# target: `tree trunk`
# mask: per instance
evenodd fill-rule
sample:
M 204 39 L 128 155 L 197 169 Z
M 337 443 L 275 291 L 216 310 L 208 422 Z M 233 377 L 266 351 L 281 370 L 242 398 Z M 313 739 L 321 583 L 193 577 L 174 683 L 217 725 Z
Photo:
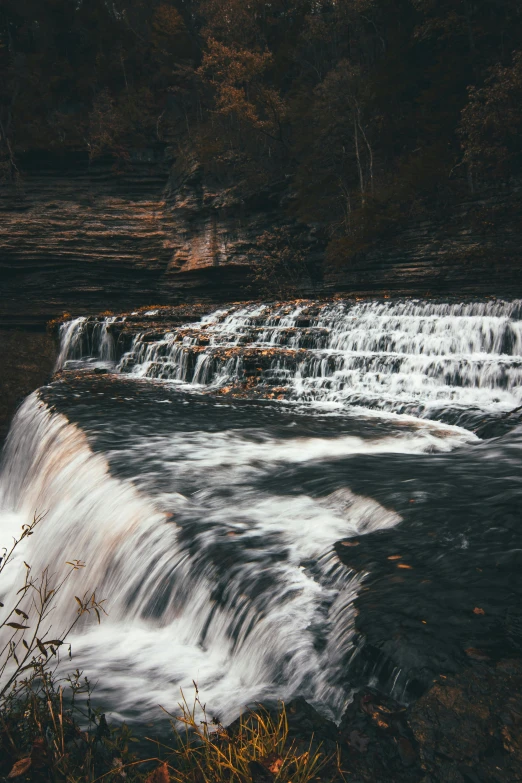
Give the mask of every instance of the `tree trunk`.
M 365 198 L 364 179 L 359 146 L 357 119 L 354 116 L 354 139 L 355 149 L 359 175 L 361 195 L 361 203 L 364 208 L 365 205 Z

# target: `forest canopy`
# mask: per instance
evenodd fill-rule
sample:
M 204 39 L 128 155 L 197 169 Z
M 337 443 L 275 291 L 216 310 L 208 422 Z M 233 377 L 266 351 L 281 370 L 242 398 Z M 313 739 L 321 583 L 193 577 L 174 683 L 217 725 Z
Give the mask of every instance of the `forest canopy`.
M 399 217 L 445 207 L 464 194 L 521 176 L 522 168 L 522 6 L 519 0 L 275 0 L 269 3 L 258 0 L 3 0 L 0 17 L 0 166 L 3 179 L 18 178 L 25 154 L 37 151 L 83 152 L 92 160 L 109 156 L 118 166 L 128 166 L 133 149 L 170 147 L 178 154 L 194 156 L 214 178 L 249 192 L 283 183 L 292 190 L 291 207 L 298 219 L 324 227 L 332 257 L 365 242 L 368 231 L 391 232 Z

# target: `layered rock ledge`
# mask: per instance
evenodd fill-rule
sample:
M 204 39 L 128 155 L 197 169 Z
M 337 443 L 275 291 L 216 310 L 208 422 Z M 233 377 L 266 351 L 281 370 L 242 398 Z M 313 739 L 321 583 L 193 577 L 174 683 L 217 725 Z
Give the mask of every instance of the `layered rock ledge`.
M 163 304 L 196 301 L 219 302 L 255 297 L 256 288 L 248 285 L 253 264 L 262 263 L 267 253 L 266 235 L 281 230 L 291 246 L 296 241 L 304 248 L 307 266 L 315 270 L 313 279 L 304 284 L 302 295 L 330 295 L 336 292 L 361 295 L 488 295 L 517 296 L 522 284 L 522 232 L 519 219 L 522 212 L 522 186 L 474 196 L 453 210 L 450 218 L 433 215 L 428 219 L 405 218 L 393 234 L 380 239 L 338 268 L 329 267 L 323 258 L 326 240 L 321 226 L 301 224 L 293 215 L 291 182 L 282 181 L 264 189 L 241 193 L 209 178 L 195 160 L 177 158 L 169 147 L 134 152 L 125 168 L 116 169 L 111 159 L 90 162 L 84 154 L 29 153 L 21 163 L 22 177 L 20 187 L 0 186 L 0 271 L 3 295 L 0 304 L 0 324 L 38 325 L 66 311 L 77 314 L 134 307 L 145 302 Z

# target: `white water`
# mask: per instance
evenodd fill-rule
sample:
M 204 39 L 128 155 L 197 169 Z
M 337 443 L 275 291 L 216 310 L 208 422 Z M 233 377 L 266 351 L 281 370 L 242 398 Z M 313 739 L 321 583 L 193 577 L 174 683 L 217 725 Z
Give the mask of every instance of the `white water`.
M 37 573 L 49 565 L 59 573 L 67 560 L 80 559 L 88 564 L 60 597 L 54 621 L 58 632 L 75 614 L 74 596 L 93 589 L 108 600 L 109 617 L 99 627 L 84 625 L 73 635 L 74 663 L 99 682 L 98 697 L 123 717 L 155 715 L 158 702 L 170 710 L 178 701 L 180 686 L 187 690 L 195 679 L 210 710 L 227 722 L 248 702 L 289 698 L 300 694 L 338 719 L 351 695 L 345 669 L 354 649 L 353 601 L 363 577 L 340 565 L 333 548 L 334 542 L 399 524 L 399 514 L 349 490 L 349 471 L 344 487 L 323 495 L 286 486 L 284 476 L 298 466 L 313 466 L 316 476 L 327 475 L 328 463 L 355 455 L 443 453 L 477 440 L 468 431 L 431 422 L 397 417 L 393 433 L 364 438 L 345 432 L 300 436 L 298 427 L 283 436 L 262 429 L 219 426 L 220 407 L 210 407 L 202 426 L 168 430 L 169 417 L 182 415 L 164 406 L 165 429 L 141 435 L 139 429 L 118 446 L 117 458 L 125 464 L 125 480 L 111 468 L 112 447 L 93 451 L 88 435 L 59 412 L 52 412 L 35 393 L 24 404 L 13 421 L 0 478 L 0 521 L 3 538 L 37 512 L 47 512 L 38 534 L 25 542 L 21 554 Z M 437 305 L 418 303 L 259 305 L 217 311 L 200 323 L 166 333 L 137 335 L 130 352 L 121 357 L 112 335 L 113 318 L 94 322 L 81 318 L 62 326 L 59 367 L 75 366 L 74 361 L 96 359 L 139 378 L 162 378 L 215 389 L 242 380 L 246 361 L 273 350 L 261 375 L 261 385 L 287 386 L 291 399 L 319 403 L 353 404 L 426 415 L 448 407 L 510 410 L 522 402 L 522 344 L 521 303 L 494 303 L 467 305 Z M 21 573 L 15 563 L 8 579 L 0 585 L 0 598 L 9 606 Z M 121 423 L 115 418 L 110 424 L 116 434 Z
M 261 474 L 269 477 L 294 464 L 319 465 L 322 460 L 361 454 L 442 452 L 470 439 L 460 430 L 419 422 L 419 428 L 405 427 L 404 437 L 367 440 L 355 436 L 275 438 L 231 429 L 217 432 L 193 431 L 137 438 L 128 444 L 124 457 L 135 478 L 125 481 L 112 476 L 105 455 L 92 451 L 83 432 L 59 413 L 51 413 L 34 393 L 16 416 L 7 446 L 0 483 L 0 516 L 4 536 L 31 518 L 35 511 L 47 513 L 37 533 L 27 541 L 0 588 L 1 599 L 8 607 L 21 580 L 24 559 L 38 575 L 49 563 L 58 575 L 65 567 L 65 560 L 79 559 L 87 563 L 61 595 L 53 620 L 55 636 L 71 621 L 76 610 L 74 596 L 94 589 L 107 600 L 109 614 L 100 627 L 84 624 L 73 636 L 74 663 L 98 681 L 97 699 L 108 702 L 115 715 L 144 718 L 156 715 L 157 703 L 172 709 L 179 699 L 179 688 L 189 689 L 194 678 L 210 708 L 224 720 L 232 720 L 246 703 L 268 699 L 288 699 L 300 693 L 338 719 L 351 694 L 344 678 L 346 663 L 353 651 L 353 601 L 362 578 L 341 566 L 333 550 L 333 542 L 397 524 L 401 517 L 368 498 L 355 495 L 346 487 L 319 498 L 303 493 L 287 495 L 255 485 Z M 183 492 L 196 480 L 198 491 Z M 159 474 L 163 490 L 153 488 Z
M 270 360 L 258 377 L 262 386 L 284 389 L 293 400 L 353 405 L 437 418 L 445 408 L 508 411 L 522 404 L 522 301 L 468 304 L 436 304 L 417 302 L 379 303 L 374 302 L 283 305 L 252 305 L 220 310 L 200 322 L 172 332 L 136 335 L 131 351 L 122 357 L 118 369 L 142 377 L 158 378 L 215 388 L 239 384 L 249 375 L 244 360 L 270 351 Z M 79 346 L 86 344 L 86 322 L 79 319 L 64 326 L 60 363 L 79 358 Z M 109 348 L 106 326 L 103 345 L 95 332 L 101 328 L 97 323 L 91 336 L 91 355 L 103 359 L 116 355 L 115 347 Z
M 82 316 L 60 325 L 60 349 L 56 364 L 55 370 L 61 369 L 67 361 L 89 357 L 108 362 L 114 361 L 116 357 L 116 346 L 108 331 L 109 326 L 118 320 L 124 321 L 124 318 L 109 316 L 96 322 L 90 331 L 88 327 L 88 319 Z

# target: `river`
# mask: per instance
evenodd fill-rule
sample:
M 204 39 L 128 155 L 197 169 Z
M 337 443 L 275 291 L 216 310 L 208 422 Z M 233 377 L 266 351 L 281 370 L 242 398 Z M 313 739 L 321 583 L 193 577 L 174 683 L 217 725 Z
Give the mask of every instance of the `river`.
M 75 615 L 74 595 L 93 588 L 106 599 L 108 615 L 99 626 L 85 622 L 72 635 L 73 664 L 98 683 L 96 697 L 117 718 L 144 720 L 156 715 L 158 703 L 170 710 L 195 680 L 211 713 L 231 721 L 246 704 L 303 696 L 330 717 L 339 720 L 360 677 L 379 682 L 397 699 L 406 701 L 436 673 L 458 667 L 471 647 L 495 655 L 495 645 L 510 645 L 508 616 L 521 594 L 522 429 L 514 412 L 522 403 L 522 302 L 339 301 L 225 306 L 193 323 L 170 326 L 159 309 L 103 318 L 77 318 L 63 325 L 57 377 L 25 400 L 15 417 L 4 451 L 0 481 L 0 522 L 3 542 L 36 512 L 46 514 L 0 591 L 6 604 L 26 560 L 37 573 L 48 565 L 58 573 L 66 560 L 81 559 L 87 566 L 60 596 L 54 621 L 57 627 Z M 364 596 L 376 591 L 373 605 Z

